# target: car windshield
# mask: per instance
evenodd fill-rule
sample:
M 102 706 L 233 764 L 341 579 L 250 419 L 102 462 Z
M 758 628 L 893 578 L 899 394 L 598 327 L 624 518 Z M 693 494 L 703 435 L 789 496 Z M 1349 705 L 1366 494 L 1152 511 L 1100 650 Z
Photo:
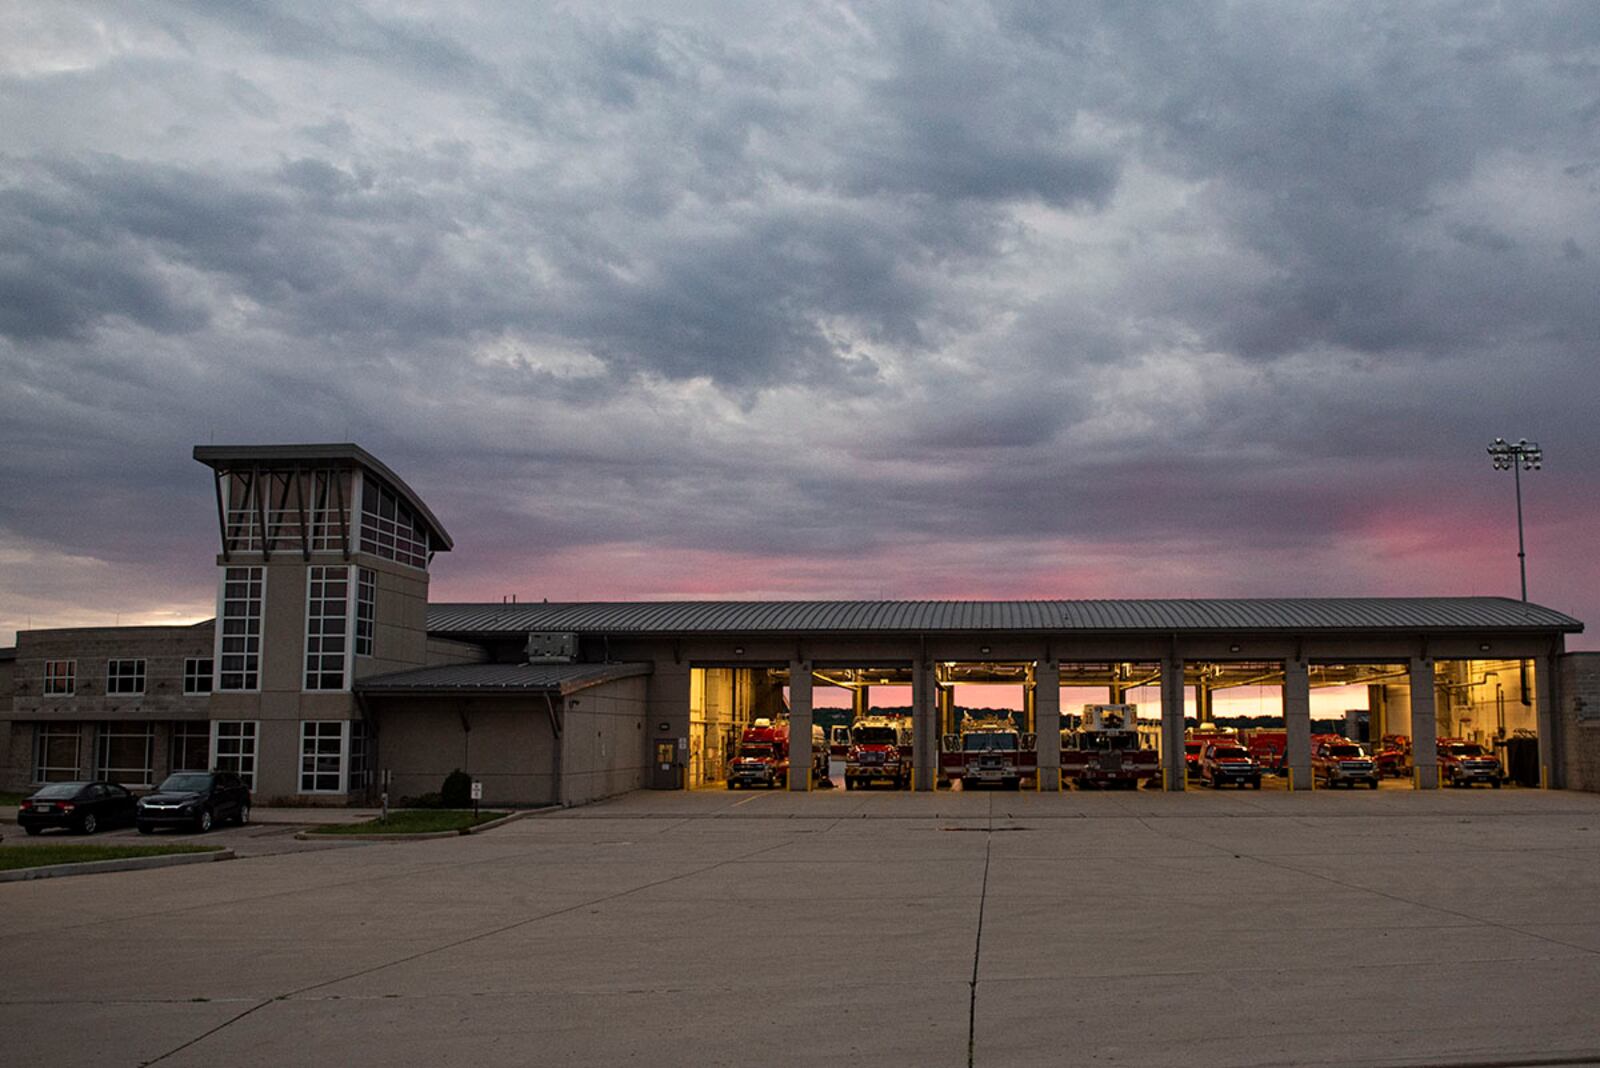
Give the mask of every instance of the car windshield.
M 80 782 L 60 783 L 45 786 L 36 792 L 33 796 L 40 799 L 63 799 L 75 797 L 87 784 Z
M 969 751 L 1014 751 L 1019 748 L 1017 734 L 1006 732 L 981 732 L 967 735 L 964 741 L 964 748 Z
M 204 774 L 185 773 L 171 775 L 160 784 L 157 792 L 172 792 L 176 793 L 193 792 L 201 792 L 210 788 L 212 779 L 210 775 Z
M 1327 748 L 1327 752 L 1330 756 L 1342 758 L 1351 758 L 1360 757 L 1365 755 L 1358 745 L 1347 744 L 1342 745 L 1332 745 Z
M 892 745 L 897 743 L 896 730 L 892 727 L 872 726 L 862 726 L 854 728 L 854 740 L 856 745 Z
M 1218 747 L 1213 750 L 1213 756 L 1217 759 L 1248 759 L 1249 755 L 1247 751 L 1241 747 Z
M 747 758 L 763 758 L 770 757 L 773 751 L 771 746 L 765 745 L 742 745 L 739 751 L 739 756 Z
M 1449 746 L 1449 751 L 1453 754 L 1459 756 L 1483 756 L 1485 752 L 1480 745 L 1473 743 L 1460 743 Z

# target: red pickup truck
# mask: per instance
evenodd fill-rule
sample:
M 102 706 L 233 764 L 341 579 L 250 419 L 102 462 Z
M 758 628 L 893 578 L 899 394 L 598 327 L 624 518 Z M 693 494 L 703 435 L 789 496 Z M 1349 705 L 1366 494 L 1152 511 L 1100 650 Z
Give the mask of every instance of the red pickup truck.
M 1338 736 L 1319 736 L 1314 742 L 1312 757 L 1312 782 L 1320 781 L 1328 787 L 1342 786 L 1353 787 L 1358 783 L 1365 783 L 1370 789 L 1377 789 L 1379 784 L 1376 765 L 1358 744 Z
M 1200 775 L 1201 782 L 1216 788 L 1229 783 L 1242 788 L 1246 785 L 1259 790 L 1262 783 L 1262 768 L 1245 747 L 1235 743 L 1214 743 L 1207 744 L 1201 758 Z
M 1500 788 L 1504 776 L 1498 759 L 1477 743 L 1455 738 L 1446 738 L 1437 740 L 1437 757 L 1440 782 L 1455 786 L 1469 786 L 1477 782 L 1486 782 L 1495 788 Z

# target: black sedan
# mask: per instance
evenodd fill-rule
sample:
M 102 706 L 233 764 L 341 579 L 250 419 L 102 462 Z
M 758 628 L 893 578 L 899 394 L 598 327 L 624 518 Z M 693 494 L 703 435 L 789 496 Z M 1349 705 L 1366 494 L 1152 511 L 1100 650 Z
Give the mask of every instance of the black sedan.
M 50 826 L 63 828 L 79 833 L 90 834 L 100 829 L 131 824 L 135 818 L 135 798 L 129 791 L 117 784 L 103 781 L 54 783 L 46 785 L 21 802 L 16 822 L 30 835 L 37 835 Z
M 237 774 L 224 771 L 211 772 L 183 772 L 170 775 L 151 793 L 138 800 L 135 821 L 140 833 L 150 833 L 159 827 L 178 827 L 204 833 L 216 823 L 230 818 L 242 825 L 249 821 L 250 792 Z

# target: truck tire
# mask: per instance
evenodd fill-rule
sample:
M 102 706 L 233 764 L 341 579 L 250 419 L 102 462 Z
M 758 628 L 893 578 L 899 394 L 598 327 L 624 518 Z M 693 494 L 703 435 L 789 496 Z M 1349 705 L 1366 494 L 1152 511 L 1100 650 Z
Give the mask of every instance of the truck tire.
M 731 791 L 736 789 L 736 782 L 730 778 L 726 783 L 727 790 Z

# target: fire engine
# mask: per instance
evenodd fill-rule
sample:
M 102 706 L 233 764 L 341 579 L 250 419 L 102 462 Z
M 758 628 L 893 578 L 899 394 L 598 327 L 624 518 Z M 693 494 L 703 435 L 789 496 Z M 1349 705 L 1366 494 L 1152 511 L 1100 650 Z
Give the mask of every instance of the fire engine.
M 1259 765 L 1262 772 L 1280 776 L 1286 774 L 1287 731 L 1283 729 L 1256 728 L 1245 731 L 1242 740 L 1250 755 Z
M 728 763 L 726 788 L 732 790 L 740 786 L 778 787 L 786 784 L 789 764 L 788 743 L 788 722 L 781 720 L 776 723 L 766 718 L 757 718 L 742 732 L 737 755 Z
M 912 770 L 912 731 L 910 718 L 906 716 L 869 716 L 857 718 L 850 730 L 850 744 L 846 754 L 845 787 L 849 790 L 877 781 L 887 781 L 898 787 L 908 786 Z
M 1064 780 L 1076 781 L 1080 788 L 1103 786 L 1136 788 L 1140 781 L 1155 784 L 1160 780 L 1160 764 L 1157 750 L 1143 742 L 1138 725 L 1137 706 L 1129 704 L 1086 704 L 1076 724 L 1061 731 L 1061 767 Z
M 1021 733 L 1009 717 L 964 715 L 959 734 L 945 735 L 942 740 L 940 759 L 940 778 L 950 782 L 998 784 L 1010 789 L 1018 789 L 1024 780 L 1034 780 L 1037 774 L 1036 740 L 1034 735 Z

